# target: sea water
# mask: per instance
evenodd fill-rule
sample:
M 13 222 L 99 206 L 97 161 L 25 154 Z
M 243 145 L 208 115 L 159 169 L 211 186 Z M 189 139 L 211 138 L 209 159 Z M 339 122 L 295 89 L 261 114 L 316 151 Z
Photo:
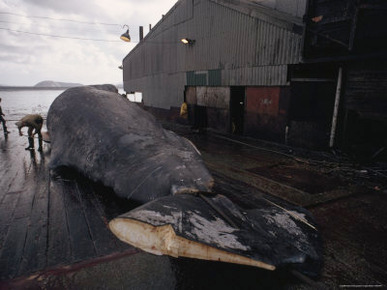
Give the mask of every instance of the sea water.
M 19 120 L 23 117 L 28 114 L 40 114 L 45 120 L 47 115 L 49 108 L 52 103 L 64 90 L 29 90 L 1 91 L 0 89 L 0 98 L 2 98 L 0 105 L 5 116 L 4 118 L 7 122 L 7 126 L 10 127 L 15 122 Z
M 0 97 L 2 100 L 0 104 L 5 115 L 5 119 L 8 127 L 12 126 L 12 123 L 18 121 L 24 116 L 28 114 L 40 114 L 45 120 L 50 106 L 57 96 L 64 92 L 60 90 L 16 90 L 14 91 L 0 91 Z

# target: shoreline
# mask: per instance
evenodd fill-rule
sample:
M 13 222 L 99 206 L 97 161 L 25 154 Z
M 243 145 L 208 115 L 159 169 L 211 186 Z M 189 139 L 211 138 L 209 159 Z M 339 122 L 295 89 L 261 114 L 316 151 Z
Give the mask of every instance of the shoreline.
M 21 86 L 0 86 L 0 91 L 14 91 L 33 90 L 65 90 L 72 87 L 45 87 Z

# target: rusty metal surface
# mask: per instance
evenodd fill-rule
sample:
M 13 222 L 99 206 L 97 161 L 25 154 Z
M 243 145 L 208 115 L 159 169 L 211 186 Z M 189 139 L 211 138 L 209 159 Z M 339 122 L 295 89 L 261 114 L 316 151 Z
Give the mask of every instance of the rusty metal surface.
M 228 87 L 196 87 L 197 105 L 213 108 L 225 109 L 229 109 L 230 95 L 230 88 Z

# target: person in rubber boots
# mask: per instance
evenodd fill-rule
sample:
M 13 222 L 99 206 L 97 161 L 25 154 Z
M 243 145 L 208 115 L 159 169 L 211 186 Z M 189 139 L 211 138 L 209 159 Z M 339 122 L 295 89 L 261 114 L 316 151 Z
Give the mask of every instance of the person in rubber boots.
M 21 120 L 16 123 L 17 126 L 19 131 L 19 135 L 22 136 L 23 134 L 21 130 L 24 127 L 28 127 L 28 136 L 29 146 L 24 149 L 29 150 L 33 150 L 34 148 L 34 140 L 33 138 L 35 134 L 38 134 L 39 146 L 38 151 L 42 151 L 42 138 L 41 129 L 43 125 L 43 117 L 38 114 L 30 114 L 32 115 L 27 115 L 21 119 Z
M 7 129 L 6 122 L 3 116 L 5 116 L 5 115 L 2 111 L 1 105 L 0 106 L 0 123 L 2 123 L 4 134 L 5 135 L 6 135 L 10 132 Z M 1 99 L 2 100 L 0 97 L 0 102 L 1 104 Z

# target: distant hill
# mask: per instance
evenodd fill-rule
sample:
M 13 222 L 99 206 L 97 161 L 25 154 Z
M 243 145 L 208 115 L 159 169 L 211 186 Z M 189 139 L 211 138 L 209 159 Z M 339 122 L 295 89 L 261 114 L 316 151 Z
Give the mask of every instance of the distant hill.
M 83 85 L 79 83 L 74 83 L 58 82 L 46 80 L 47 81 L 42 81 L 36 84 L 34 87 L 39 88 L 39 87 L 42 88 L 67 88 L 81 86 Z

